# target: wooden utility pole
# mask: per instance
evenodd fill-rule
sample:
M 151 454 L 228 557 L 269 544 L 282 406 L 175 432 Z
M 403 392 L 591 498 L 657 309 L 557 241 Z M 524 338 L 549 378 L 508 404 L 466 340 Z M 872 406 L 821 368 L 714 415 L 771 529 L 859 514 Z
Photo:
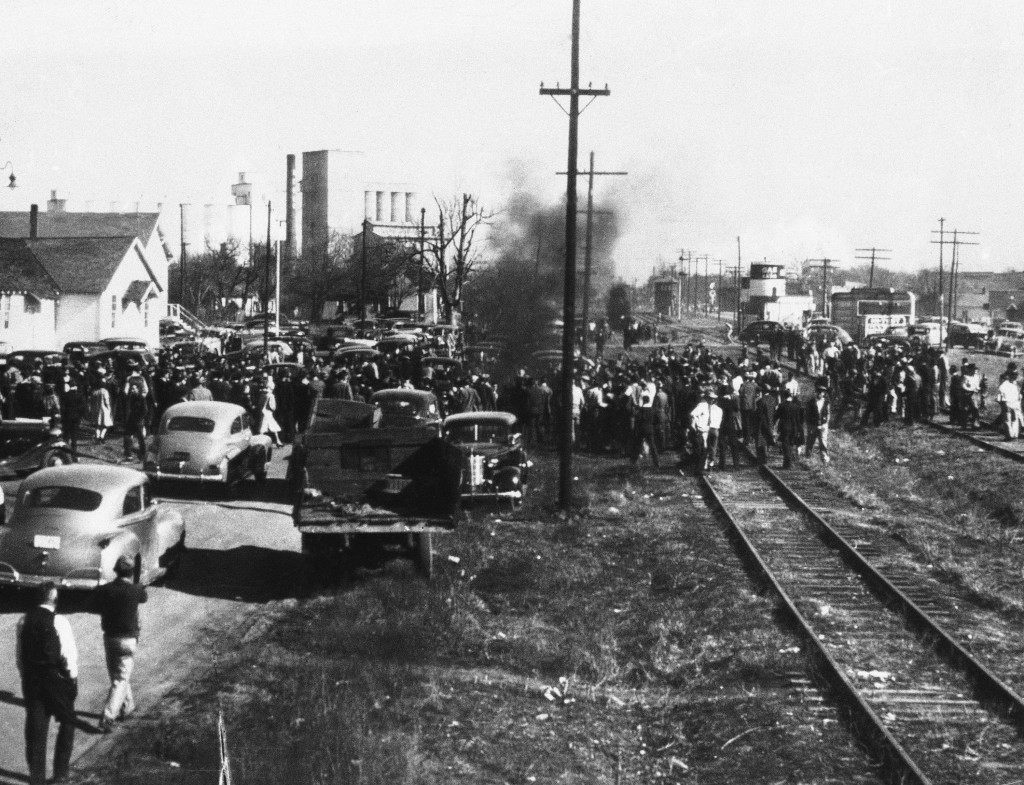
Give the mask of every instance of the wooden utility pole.
M 930 240 L 934 244 L 939 244 L 940 248 L 938 274 L 938 297 L 939 319 L 939 343 L 940 347 L 944 347 L 943 331 L 944 325 L 944 316 L 943 297 L 944 293 L 943 278 L 945 233 L 944 228 L 945 218 L 941 217 L 939 219 L 940 228 L 937 232 L 933 229 L 932 234 L 939 233 L 939 240 Z
M 272 213 L 271 204 L 269 200 L 267 206 L 268 211 L 267 216 L 267 237 L 266 241 L 264 275 L 263 296 L 263 354 L 265 362 L 268 358 L 269 328 L 270 269 L 272 261 L 271 238 L 271 217 Z
M 575 313 L 577 174 L 579 99 L 581 95 L 596 97 L 610 95 L 609 89 L 581 89 L 579 85 L 580 7 L 580 0 L 573 0 L 571 31 L 570 87 L 540 88 L 540 95 L 550 95 L 557 103 L 557 96 L 569 96 L 569 111 L 565 237 L 565 255 L 561 384 L 561 428 L 559 436 L 560 465 L 559 470 L 559 507 L 568 513 L 572 503 L 572 402 L 575 335 Z
M 425 318 L 425 299 L 424 282 L 425 248 L 426 230 L 425 219 L 426 207 L 421 208 L 421 222 L 419 238 L 419 258 L 417 292 L 418 290 L 417 305 L 421 320 Z
M 742 285 L 742 267 L 741 240 L 740 236 L 737 236 L 737 282 L 736 305 L 736 314 L 735 319 L 736 323 L 737 333 L 743 328 L 743 321 L 741 309 L 742 305 L 742 299 L 741 295 Z
M 891 253 L 892 249 L 881 249 L 873 247 L 869 248 L 863 248 L 855 249 L 856 254 L 864 254 L 855 257 L 859 260 L 870 261 L 869 284 L 869 288 L 873 288 L 873 282 L 875 266 L 876 261 L 891 261 L 891 257 L 884 257 L 877 254 L 884 253 Z
M 588 178 L 588 185 L 587 208 L 585 212 L 587 219 L 586 223 L 582 311 L 583 334 L 582 341 L 582 352 L 586 354 L 588 337 L 587 330 L 591 293 L 592 248 L 593 226 L 593 216 L 595 212 L 593 205 L 593 189 L 595 176 L 625 176 L 629 172 L 621 171 L 595 171 L 595 154 L 591 150 L 589 158 L 589 169 L 585 172 L 577 172 L 577 175 L 587 174 Z M 568 172 L 558 172 L 559 175 L 568 175 Z M 598 211 L 607 214 L 610 211 Z
M 721 322 L 721 315 L 722 311 L 721 302 L 721 297 L 723 273 L 723 259 L 717 259 L 718 265 L 718 271 L 716 291 L 717 316 L 717 320 Z
M 706 316 L 708 312 L 708 306 L 707 302 L 709 259 L 708 253 L 695 259 L 695 275 L 699 276 L 699 262 L 704 261 L 704 274 L 703 279 L 704 299 L 705 301 L 703 307 Z M 698 301 L 698 294 L 695 286 L 694 297 L 694 311 L 700 310 L 701 306 Z
M 951 322 L 956 317 L 956 307 L 958 303 L 958 279 L 960 264 L 960 246 L 978 246 L 978 242 L 961 240 L 960 237 L 967 236 L 977 236 L 980 232 L 972 231 L 961 231 L 954 228 L 953 233 L 953 239 L 949 242 L 952 246 L 952 255 L 949 278 L 950 282 L 950 291 L 948 303 L 949 313 L 948 318 Z
M 180 247 L 179 270 L 179 296 L 178 301 L 181 308 L 185 308 L 186 288 L 186 282 L 187 242 L 186 235 L 185 208 L 189 205 L 182 203 L 180 206 L 180 220 L 181 228 Z
M 822 272 L 822 299 L 823 303 L 822 314 L 826 319 L 829 315 L 828 290 L 828 274 L 830 267 L 834 266 L 838 260 L 825 258 L 821 259 L 806 259 L 805 263 L 816 263 L 816 266 L 812 266 L 811 269 L 818 269 L 819 265 Z
M 685 287 L 680 287 L 679 318 L 681 319 L 684 310 L 689 310 L 690 273 L 691 253 L 685 249 L 680 250 L 679 262 L 686 265 L 686 269 L 685 273 L 680 267 L 679 276 L 685 280 Z
M 367 274 L 367 235 L 371 225 L 369 219 L 364 219 L 362 226 L 361 249 L 361 267 L 359 297 L 359 304 L 360 320 L 365 321 L 367 317 L 366 286 Z

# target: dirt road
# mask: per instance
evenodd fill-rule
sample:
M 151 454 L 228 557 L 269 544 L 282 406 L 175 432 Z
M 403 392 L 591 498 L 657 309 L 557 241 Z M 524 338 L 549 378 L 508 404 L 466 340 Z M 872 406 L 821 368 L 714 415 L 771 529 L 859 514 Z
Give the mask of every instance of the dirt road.
M 179 576 L 165 584 L 151 587 L 149 601 L 142 609 L 143 629 L 133 682 L 139 710 L 144 711 L 191 669 L 190 650 L 202 643 L 204 629 L 229 622 L 253 604 L 292 595 L 300 565 L 299 540 L 284 504 L 270 500 L 280 496 L 285 456 L 276 456 L 266 490 L 258 494 L 249 482 L 237 490 L 242 499 L 230 501 L 205 500 L 177 497 L 164 501 L 179 508 L 186 518 L 188 553 Z M 18 603 L 7 597 L 0 600 L 0 768 L 0 784 L 27 782 L 23 742 L 24 712 L 18 675 L 14 663 L 15 627 L 21 612 Z M 109 683 L 106 672 L 98 617 L 74 607 L 73 601 L 67 609 L 80 651 L 79 697 L 76 703 L 81 720 L 92 727 L 98 721 Z M 76 735 L 75 760 L 105 737 L 80 731 Z M 55 728 L 51 728 L 49 766 L 51 762 Z M 5 483 L 9 495 L 13 488 Z

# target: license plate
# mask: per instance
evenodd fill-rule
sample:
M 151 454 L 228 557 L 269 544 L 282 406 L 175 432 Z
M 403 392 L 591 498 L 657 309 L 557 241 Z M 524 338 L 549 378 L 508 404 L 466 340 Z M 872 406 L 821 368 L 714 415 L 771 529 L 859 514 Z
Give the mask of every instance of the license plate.
M 59 536 L 45 535 L 35 535 L 34 538 L 33 544 L 35 548 L 50 550 L 59 550 L 61 545 L 61 539 Z

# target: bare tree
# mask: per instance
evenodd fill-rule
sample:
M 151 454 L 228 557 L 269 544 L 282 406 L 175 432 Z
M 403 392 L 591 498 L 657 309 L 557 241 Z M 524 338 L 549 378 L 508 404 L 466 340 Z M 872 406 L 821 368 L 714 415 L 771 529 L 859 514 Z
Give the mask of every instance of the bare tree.
M 488 212 L 481 207 L 477 198 L 469 194 L 464 194 L 460 197 L 446 201 L 434 197 L 438 213 L 438 224 L 436 234 L 428 239 L 424 265 L 429 276 L 437 287 L 447 320 L 451 320 L 453 313 L 462 311 L 464 286 L 480 261 L 479 249 L 476 242 L 478 230 L 490 224 L 495 214 Z
M 321 318 L 324 305 L 331 300 L 341 300 L 349 282 L 354 245 L 353 238 L 333 231 L 321 251 L 303 255 L 295 260 L 286 288 L 289 308 L 297 306 L 308 313 L 311 320 L 317 323 Z

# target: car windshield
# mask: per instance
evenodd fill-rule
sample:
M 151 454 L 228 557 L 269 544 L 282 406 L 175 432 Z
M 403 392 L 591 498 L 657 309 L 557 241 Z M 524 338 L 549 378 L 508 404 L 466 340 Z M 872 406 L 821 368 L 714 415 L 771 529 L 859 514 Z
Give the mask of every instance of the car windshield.
M 167 421 L 166 432 L 183 432 L 212 433 L 215 428 L 215 423 L 212 419 L 192 416 L 173 416 Z
M 92 490 L 70 486 L 44 486 L 32 489 L 26 494 L 25 503 L 28 508 L 40 508 L 61 509 L 86 512 L 90 512 L 98 509 L 102 501 L 102 494 Z
M 382 409 L 382 425 L 386 425 L 389 420 L 400 420 L 425 414 L 429 410 L 432 414 L 434 409 L 433 403 L 426 407 L 422 401 L 397 398 L 386 398 L 373 401 Z
M 506 443 L 508 438 L 508 430 L 505 425 L 497 423 L 461 423 L 447 427 L 446 432 L 448 439 L 456 443 L 479 443 L 483 442 L 498 443 Z

